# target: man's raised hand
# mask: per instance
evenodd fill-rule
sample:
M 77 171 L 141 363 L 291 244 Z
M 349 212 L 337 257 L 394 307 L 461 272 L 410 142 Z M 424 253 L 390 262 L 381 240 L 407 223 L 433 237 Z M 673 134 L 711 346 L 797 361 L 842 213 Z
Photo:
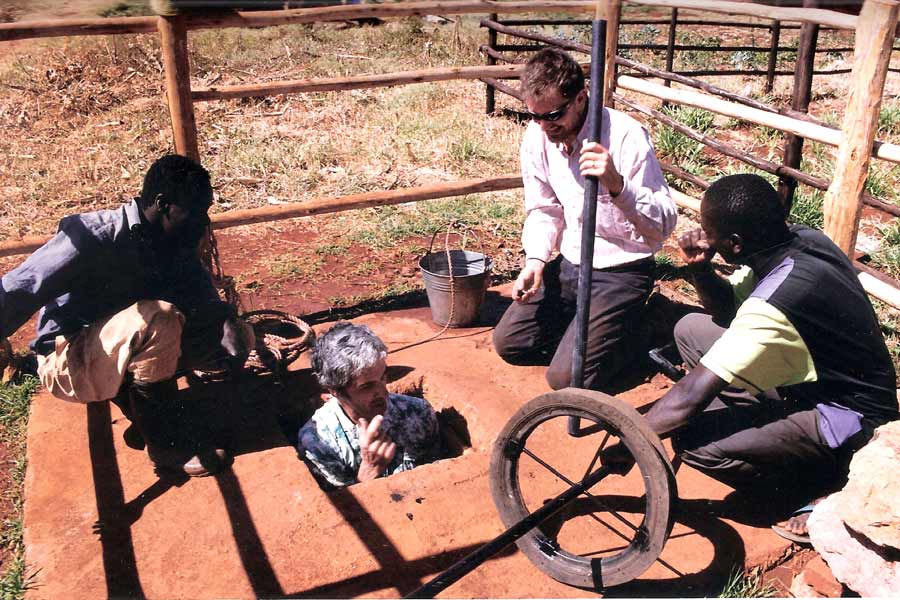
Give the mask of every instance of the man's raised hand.
M 357 424 L 361 457 L 361 464 L 356 478 L 360 481 L 367 481 L 377 478 L 388 466 L 395 456 L 396 450 L 396 444 L 380 429 L 383 419 L 382 415 L 376 415 L 370 423 L 364 418 L 360 418 Z
M 715 253 L 715 249 L 711 248 L 702 229 L 698 228 L 681 235 L 678 240 L 680 253 L 682 258 L 688 266 L 701 266 L 710 262 Z

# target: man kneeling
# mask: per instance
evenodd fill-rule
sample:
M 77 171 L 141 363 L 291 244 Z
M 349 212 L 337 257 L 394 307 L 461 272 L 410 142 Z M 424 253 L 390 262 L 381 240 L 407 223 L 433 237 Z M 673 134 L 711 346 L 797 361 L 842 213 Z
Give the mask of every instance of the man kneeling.
M 318 340 L 310 361 L 320 383 L 331 396 L 300 430 L 298 436 L 298 452 L 324 488 L 345 486 L 408 470 L 438 458 L 440 439 L 437 417 L 428 402 L 422 399 L 388 392 L 386 385 L 386 346 L 368 327 L 340 321 Z

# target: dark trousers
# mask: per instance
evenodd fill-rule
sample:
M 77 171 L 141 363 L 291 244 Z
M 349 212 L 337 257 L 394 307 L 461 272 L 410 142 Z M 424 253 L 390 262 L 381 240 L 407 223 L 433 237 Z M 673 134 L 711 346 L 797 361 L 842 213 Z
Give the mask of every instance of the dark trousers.
M 697 415 L 672 438 L 675 450 L 685 463 L 735 488 L 766 488 L 770 491 L 796 491 L 801 488 L 821 493 L 843 486 L 851 453 L 866 442 L 871 433 L 861 432 L 838 449 L 829 448 L 819 428 L 819 415 L 812 405 L 794 403 L 787 399 L 781 399 L 774 390 L 755 396 L 736 388 L 726 388 L 703 413 Z M 685 316 L 676 325 L 675 338 L 679 351 L 687 366 L 693 368 L 725 330 L 714 322 L 709 315 L 694 313 Z
M 577 266 L 560 256 L 545 266 L 543 273 L 543 287 L 527 303 L 514 302 L 507 310 L 494 331 L 493 340 L 496 351 L 506 361 L 515 364 L 537 364 L 553 353 L 546 376 L 553 390 L 570 386 L 575 330 L 573 320 L 575 315 L 579 274 Z M 617 267 L 593 270 L 584 381 L 586 388 L 602 390 L 634 356 L 640 345 L 635 335 L 643 309 L 653 287 L 653 259 L 647 259 Z

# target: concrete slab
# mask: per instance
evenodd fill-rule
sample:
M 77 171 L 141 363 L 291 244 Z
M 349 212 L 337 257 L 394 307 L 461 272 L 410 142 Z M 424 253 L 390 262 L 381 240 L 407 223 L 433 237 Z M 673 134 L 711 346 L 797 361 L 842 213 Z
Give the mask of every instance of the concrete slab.
M 39 572 L 29 598 L 96 597 L 201 598 L 400 596 L 413 590 L 503 530 L 490 496 L 488 470 L 492 440 L 519 406 L 547 390 L 542 367 L 516 367 L 505 364 L 492 352 L 489 328 L 451 330 L 441 339 L 407 349 L 400 349 L 437 331 L 425 308 L 362 317 L 394 351 L 389 358 L 394 376 L 423 380 L 424 395 L 438 409 L 453 407 L 465 418 L 472 445 L 462 456 L 328 494 L 319 489 L 286 437 L 305 413 L 313 387 L 308 371 L 294 372 L 282 388 L 265 381 L 251 385 L 239 399 L 216 387 L 216 409 L 230 413 L 231 439 L 238 452 L 232 469 L 215 477 L 174 483 L 157 479 L 145 454 L 126 447 L 120 437 L 128 422 L 105 402 L 90 406 L 63 403 L 41 393 L 34 401 L 29 431 L 25 513 L 26 561 Z M 678 596 L 711 594 L 734 566 L 757 565 L 778 559 L 789 547 L 753 509 L 725 487 L 686 467 L 677 474 L 681 500 L 678 521 L 660 560 L 639 580 L 606 593 L 612 596 Z M 448 597 L 582 597 L 596 594 L 560 584 L 540 572 L 513 546 L 447 589 Z M 621 396 L 636 406 L 654 400 L 668 388 L 667 380 L 658 376 Z M 596 524 L 579 524 L 572 539 L 596 540 Z M 564 439 L 547 447 L 566 459 L 571 456 Z M 566 487 L 552 477 L 545 492 L 547 498 Z M 628 494 L 621 483 L 615 493 Z

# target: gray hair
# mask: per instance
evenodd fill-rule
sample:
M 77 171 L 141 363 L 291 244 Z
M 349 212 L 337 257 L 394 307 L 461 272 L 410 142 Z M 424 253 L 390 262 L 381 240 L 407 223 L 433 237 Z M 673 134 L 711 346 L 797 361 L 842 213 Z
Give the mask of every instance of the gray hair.
M 354 378 L 364 370 L 374 365 L 377 361 L 386 357 L 388 351 L 385 345 L 366 325 L 358 325 L 345 321 L 337 323 L 317 340 L 311 358 L 311 365 L 321 386 L 329 390 L 342 390 L 351 384 Z

